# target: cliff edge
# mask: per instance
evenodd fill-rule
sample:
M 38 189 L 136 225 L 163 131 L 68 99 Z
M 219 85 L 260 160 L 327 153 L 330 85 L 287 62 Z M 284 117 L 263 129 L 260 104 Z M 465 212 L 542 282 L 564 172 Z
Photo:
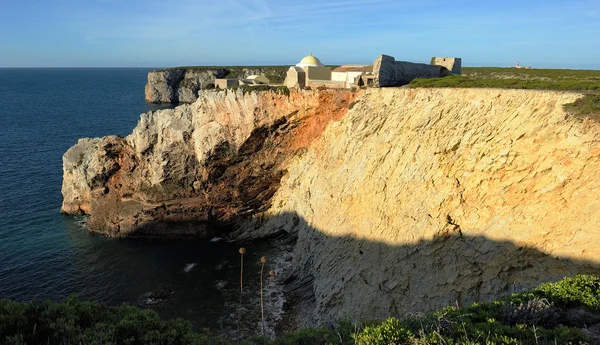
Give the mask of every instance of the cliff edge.
M 564 112 L 562 105 L 576 100 L 580 95 L 562 92 L 484 89 L 370 89 L 339 122 L 331 123 L 305 154 L 295 158 L 271 203 L 272 207 L 249 226 L 255 233 L 268 234 L 283 230 L 298 235 L 289 291 L 296 292 L 301 317 L 297 326 L 313 326 L 340 319 L 374 319 L 425 311 L 446 305 L 465 305 L 531 287 L 542 281 L 556 280 L 580 272 L 599 272 L 600 256 L 600 125 L 593 121 L 574 118 Z
M 292 270 L 286 278 L 297 326 L 313 326 L 341 319 L 373 319 L 424 311 L 450 304 L 461 306 L 480 300 L 485 300 L 578 273 L 600 273 L 600 124 L 568 115 L 562 107 L 582 96 L 574 93 L 524 90 L 472 89 L 370 89 L 366 91 L 330 90 L 292 91 L 289 96 L 272 92 L 244 94 L 240 91 L 202 93 L 195 103 L 143 115 L 131 136 L 81 140 L 64 155 L 63 212 L 90 214 L 89 229 L 112 236 L 201 237 L 226 234 L 231 238 L 258 238 L 284 231 L 296 237 Z

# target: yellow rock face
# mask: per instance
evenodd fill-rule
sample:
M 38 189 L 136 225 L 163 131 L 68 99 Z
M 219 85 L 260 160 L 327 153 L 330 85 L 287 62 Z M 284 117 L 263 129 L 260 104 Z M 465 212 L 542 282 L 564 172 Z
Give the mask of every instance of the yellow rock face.
M 301 324 L 318 324 L 330 319 L 377 318 L 486 299 L 580 272 L 600 272 L 600 124 L 587 120 L 576 119 L 563 111 L 562 105 L 581 97 L 571 93 L 517 90 L 465 89 L 372 89 L 360 98 L 343 119 L 330 125 L 308 151 L 293 162 L 266 215 L 262 231 L 269 232 L 279 229 L 299 233 L 294 266 L 300 280 L 313 280 L 314 301 L 306 303 Z

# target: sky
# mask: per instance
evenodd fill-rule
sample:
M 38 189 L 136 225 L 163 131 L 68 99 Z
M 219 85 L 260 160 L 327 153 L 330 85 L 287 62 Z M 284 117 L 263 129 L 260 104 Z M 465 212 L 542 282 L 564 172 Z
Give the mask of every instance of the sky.
M 311 52 L 326 64 L 370 64 L 380 54 L 392 55 L 398 60 L 428 63 L 431 57 L 462 57 L 463 66 L 510 66 L 519 61 L 521 65 L 550 68 L 600 69 L 600 0 L 461 1 L 431 0 L 422 1 L 384 0 L 171 0 L 0 0 L 0 67 L 165 67 L 203 65 L 292 65 Z

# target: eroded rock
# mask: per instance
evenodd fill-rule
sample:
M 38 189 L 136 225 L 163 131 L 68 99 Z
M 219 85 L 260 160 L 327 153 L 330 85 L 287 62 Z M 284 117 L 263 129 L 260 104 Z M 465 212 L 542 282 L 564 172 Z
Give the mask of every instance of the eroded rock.
M 600 188 L 600 124 L 569 117 L 561 107 L 581 96 L 571 93 L 516 90 L 467 89 L 370 89 L 340 122 L 331 123 L 305 154 L 295 158 L 272 201 L 269 211 L 256 216 L 247 232 L 268 234 L 283 230 L 297 235 L 292 286 L 309 286 L 310 298 L 303 291 L 301 326 L 313 326 L 340 319 L 357 320 L 404 316 L 411 312 L 423 312 L 448 305 L 464 305 L 532 287 L 538 284 L 583 272 L 600 272 L 600 199 L 596 193 Z
M 225 91 L 204 93 L 195 103 L 168 110 L 160 110 L 142 115 L 136 128 L 127 138 L 112 137 L 82 140 L 65 154 L 63 187 L 64 199 L 62 211 L 66 213 L 85 213 L 91 216 L 88 224 L 89 230 L 117 237 L 191 237 L 204 238 L 224 234 L 219 225 L 231 225 L 239 218 L 266 210 L 291 157 L 305 149 L 321 132 L 328 123 L 342 117 L 347 111 L 348 105 L 359 94 L 348 91 L 315 91 L 292 92 L 289 96 L 274 92 L 248 93 Z

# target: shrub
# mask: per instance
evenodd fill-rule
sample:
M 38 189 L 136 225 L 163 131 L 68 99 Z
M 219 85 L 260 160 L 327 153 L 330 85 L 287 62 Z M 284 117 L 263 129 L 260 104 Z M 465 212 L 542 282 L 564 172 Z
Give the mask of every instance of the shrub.
M 558 305 L 567 306 L 581 306 L 595 312 L 600 312 L 600 277 L 591 275 L 578 275 L 571 278 L 564 278 L 563 280 L 553 283 L 549 283 L 543 284 L 534 290 L 535 293 Z
M 388 318 L 387 320 L 378 325 L 371 326 L 367 326 L 355 336 L 356 343 L 360 345 L 374 345 L 397 344 L 404 344 L 414 337 L 410 330 L 406 329 L 397 318 Z
M 568 112 L 575 116 L 582 117 L 589 117 L 596 120 L 600 122 L 600 95 L 587 94 L 580 98 L 575 101 L 575 102 L 564 105 L 564 109 Z
M 517 304 L 507 303 L 503 306 L 504 315 L 504 319 L 508 324 L 513 325 L 520 324 L 533 325 L 545 327 L 552 327 L 556 326 L 560 316 L 557 308 L 554 307 L 548 300 L 540 298 L 535 298 L 526 302 Z

